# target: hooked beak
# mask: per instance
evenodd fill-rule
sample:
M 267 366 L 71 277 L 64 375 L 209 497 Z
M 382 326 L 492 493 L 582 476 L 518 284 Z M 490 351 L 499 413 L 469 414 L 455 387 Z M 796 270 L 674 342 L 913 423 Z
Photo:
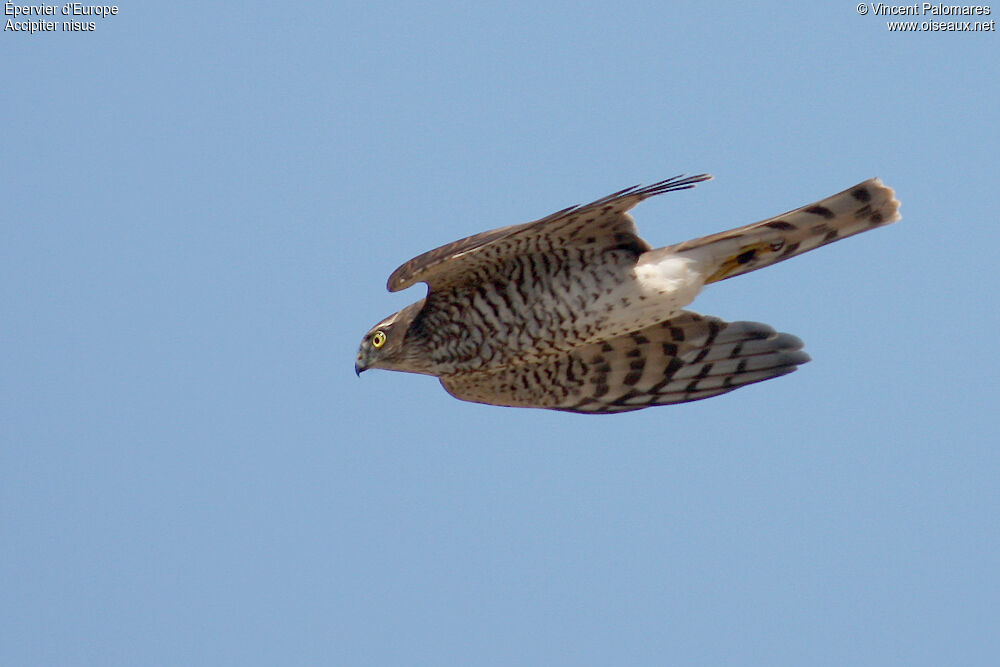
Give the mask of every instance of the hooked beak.
M 360 377 L 361 372 L 362 372 L 368 368 L 364 365 L 360 359 L 355 363 L 355 371 L 357 376 Z

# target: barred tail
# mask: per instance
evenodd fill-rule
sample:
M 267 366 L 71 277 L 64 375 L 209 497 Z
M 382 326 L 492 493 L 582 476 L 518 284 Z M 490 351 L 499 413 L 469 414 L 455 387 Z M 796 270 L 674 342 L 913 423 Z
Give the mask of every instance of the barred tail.
M 892 189 L 887 187 L 877 178 L 872 178 L 842 192 L 817 202 L 766 220 L 728 231 L 692 240 L 651 252 L 695 257 L 705 267 L 706 283 L 716 282 L 771 265 L 840 239 L 900 220 L 899 205 Z

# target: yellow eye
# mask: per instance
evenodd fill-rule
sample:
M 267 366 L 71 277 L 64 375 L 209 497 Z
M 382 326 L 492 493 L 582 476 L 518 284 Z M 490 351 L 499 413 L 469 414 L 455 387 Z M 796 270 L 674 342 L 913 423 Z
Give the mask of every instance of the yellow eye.
M 376 331 L 372 336 L 371 343 L 373 347 L 377 349 L 382 347 L 385 343 L 387 339 L 386 334 L 381 331 Z

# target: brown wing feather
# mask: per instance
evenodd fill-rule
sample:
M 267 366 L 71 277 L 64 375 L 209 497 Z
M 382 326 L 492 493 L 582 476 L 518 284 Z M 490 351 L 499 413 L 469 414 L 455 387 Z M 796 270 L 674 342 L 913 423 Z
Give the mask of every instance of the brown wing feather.
M 505 406 L 544 408 L 583 413 L 602 414 L 631 411 L 647 407 L 700 400 L 792 372 L 810 358 L 801 350 L 802 342 L 790 334 L 778 333 L 768 325 L 751 322 L 728 322 L 682 310 L 678 315 L 659 324 L 612 339 L 588 345 L 532 363 L 513 365 L 499 369 L 441 376 L 441 383 L 450 394 L 462 400 Z
M 644 199 L 667 192 L 691 188 L 697 183 L 712 178 L 706 174 L 689 177 L 678 176 L 646 187 L 635 186 L 625 189 L 591 203 L 567 208 L 536 221 L 486 231 L 442 246 L 411 259 L 395 270 L 388 280 L 387 289 L 392 292 L 402 290 L 418 282 L 427 282 L 433 287 L 460 279 L 483 265 L 498 262 L 512 255 L 540 249 L 555 248 L 569 244 L 577 245 L 594 244 L 607 247 L 632 247 L 637 255 L 651 248 L 638 236 L 633 220 L 627 212 Z

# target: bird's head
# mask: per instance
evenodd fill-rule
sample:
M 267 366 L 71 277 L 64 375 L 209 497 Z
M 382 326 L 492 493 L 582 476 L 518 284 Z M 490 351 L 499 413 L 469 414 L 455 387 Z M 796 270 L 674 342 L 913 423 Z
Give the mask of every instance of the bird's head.
M 356 359 L 355 368 L 357 375 L 370 368 L 418 372 L 413 366 L 411 357 L 415 351 L 412 345 L 407 347 L 407 334 L 414 319 L 423 306 L 423 300 L 407 307 L 384 319 L 369 330 L 362 339 Z

